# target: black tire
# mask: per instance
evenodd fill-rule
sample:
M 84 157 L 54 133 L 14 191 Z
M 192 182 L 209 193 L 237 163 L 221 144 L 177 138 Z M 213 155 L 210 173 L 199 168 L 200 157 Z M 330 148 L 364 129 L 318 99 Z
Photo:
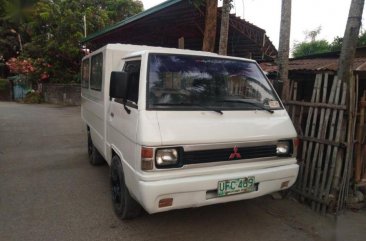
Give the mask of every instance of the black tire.
M 105 163 L 105 161 L 104 159 L 94 145 L 92 141 L 92 140 L 89 130 L 88 132 L 88 139 L 87 144 L 89 160 L 90 164 L 94 166 L 101 165 Z
M 123 220 L 128 219 L 132 219 L 140 215 L 142 209 L 140 205 L 132 198 L 127 187 L 126 188 L 125 182 L 122 165 L 120 160 L 118 156 L 114 156 L 112 159 L 110 172 L 111 184 L 112 199 L 114 210 L 116 214 L 119 218 Z

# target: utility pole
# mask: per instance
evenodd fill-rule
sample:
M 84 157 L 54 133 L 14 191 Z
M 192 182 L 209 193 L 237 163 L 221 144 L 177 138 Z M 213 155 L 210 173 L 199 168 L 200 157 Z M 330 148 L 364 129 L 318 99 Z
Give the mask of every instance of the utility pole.
M 217 0 L 206 0 L 205 24 L 205 25 L 203 41 L 203 45 L 202 49 L 203 51 L 214 52 L 216 36 L 216 32 L 217 14 Z
M 84 30 L 84 36 L 86 39 L 87 33 L 87 28 L 86 19 L 86 15 L 83 16 Z
M 289 95 L 289 84 L 288 75 L 289 53 L 290 38 L 291 22 L 291 0 L 282 0 L 281 19 L 280 32 L 279 45 L 278 60 L 277 58 L 280 78 L 282 80 L 283 84 L 282 92 L 281 96 L 284 101 L 289 100 L 290 96 Z
M 223 0 L 222 12 L 221 21 L 220 35 L 219 50 L 219 54 L 222 55 L 227 55 L 228 38 L 229 26 L 230 10 L 231 6 L 231 0 Z

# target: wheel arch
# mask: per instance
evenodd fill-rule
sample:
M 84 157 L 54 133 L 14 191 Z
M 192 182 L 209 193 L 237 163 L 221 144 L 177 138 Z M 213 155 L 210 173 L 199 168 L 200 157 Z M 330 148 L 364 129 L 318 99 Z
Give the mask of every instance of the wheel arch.
M 111 150 L 111 157 L 110 166 L 111 166 L 113 157 L 116 156 L 119 158 L 122 167 L 126 185 L 131 194 L 135 199 L 136 200 L 140 200 L 139 198 L 140 196 L 138 192 L 137 183 L 136 178 L 135 171 L 132 166 L 131 167 L 127 161 L 123 159 L 123 154 L 113 145 L 110 146 Z

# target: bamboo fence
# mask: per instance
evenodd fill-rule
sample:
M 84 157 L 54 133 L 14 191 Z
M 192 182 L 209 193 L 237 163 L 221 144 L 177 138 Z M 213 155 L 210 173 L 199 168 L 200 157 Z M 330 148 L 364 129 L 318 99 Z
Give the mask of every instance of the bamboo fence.
M 290 100 L 285 102 L 287 108 L 301 140 L 302 145 L 298 153 L 298 158 L 300 167 L 298 179 L 293 189 L 299 195 L 301 200 L 310 204 L 312 209 L 323 214 L 328 210 L 336 211 L 343 207 L 346 194 L 348 190 L 348 182 L 350 174 L 350 165 L 347 163 L 346 156 L 347 147 L 346 142 L 347 130 L 346 107 L 347 88 L 346 84 L 330 73 L 318 73 L 315 77 L 311 100 L 299 100 L 298 91 L 302 88 L 301 81 L 296 81 L 292 80 L 290 86 Z
M 366 105 L 366 89 L 363 93 L 363 95 L 360 99 L 358 106 L 359 111 L 358 118 L 358 124 L 356 130 L 356 143 L 355 154 L 356 158 L 355 165 L 355 181 L 358 186 L 366 186 L 366 125 L 365 121 Z

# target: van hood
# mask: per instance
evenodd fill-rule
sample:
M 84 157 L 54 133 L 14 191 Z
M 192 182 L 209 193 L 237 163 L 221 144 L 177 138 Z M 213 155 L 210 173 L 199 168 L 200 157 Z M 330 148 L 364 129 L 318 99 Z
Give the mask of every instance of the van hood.
M 224 111 L 223 115 L 212 111 L 157 111 L 157 119 L 160 130 L 161 140 L 161 145 L 183 145 L 202 144 L 225 143 L 261 141 L 270 141 L 282 139 L 293 138 L 297 136 L 296 132 L 286 110 L 277 110 L 272 114 L 265 111 L 257 111 Z

